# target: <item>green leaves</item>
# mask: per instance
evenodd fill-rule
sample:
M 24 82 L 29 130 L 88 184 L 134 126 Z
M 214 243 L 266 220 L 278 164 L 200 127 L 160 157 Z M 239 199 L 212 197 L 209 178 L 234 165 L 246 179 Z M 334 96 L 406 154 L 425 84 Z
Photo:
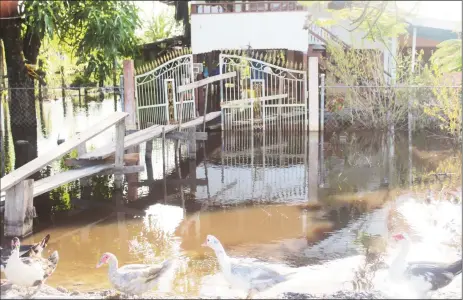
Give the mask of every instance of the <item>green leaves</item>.
M 462 72 L 462 57 L 461 53 L 462 49 L 462 39 L 450 39 L 452 40 L 447 40 L 437 45 L 437 49 L 434 53 L 431 58 L 431 62 L 437 66 L 441 72 Z
M 167 38 L 171 37 L 177 34 L 181 33 L 182 28 L 178 22 L 175 19 L 174 11 L 165 10 L 157 16 L 153 16 L 145 25 L 145 30 L 143 34 L 143 40 L 148 43 L 150 43 Z
M 358 31 L 364 32 L 364 38 L 369 40 L 378 41 L 383 41 L 388 37 L 395 37 L 406 32 L 406 23 L 402 21 L 401 17 L 395 6 L 395 1 L 356 1 L 351 5 L 353 6 L 335 10 L 328 9 L 326 4 L 331 1 L 312 1 L 303 5 L 311 6 L 318 4 L 332 16 L 324 19 L 316 18 L 313 22 L 319 26 L 328 26 L 337 25 L 351 32 Z
M 131 1 L 94 1 L 90 0 L 72 1 L 52 1 L 35 0 L 24 2 L 22 14 L 24 18 L 24 39 L 27 32 L 32 32 L 38 36 L 41 42 L 45 39 L 53 40 L 56 34 L 59 38 L 60 46 L 69 46 L 75 57 L 79 57 L 78 64 L 86 64 L 88 76 L 95 73 L 97 77 L 103 78 L 111 73 L 113 61 L 121 57 L 129 57 L 135 54 L 137 43 L 135 32 L 140 26 L 137 7 Z
M 24 2 L 22 14 L 25 16 L 25 20 L 24 24 L 26 28 L 29 28 L 42 39 L 47 36 L 51 38 L 56 31 L 56 27 L 59 26 L 59 23 L 64 21 L 64 17 L 63 12 L 67 1 L 43 1 L 35 0 L 33 1 L 28 1 Z

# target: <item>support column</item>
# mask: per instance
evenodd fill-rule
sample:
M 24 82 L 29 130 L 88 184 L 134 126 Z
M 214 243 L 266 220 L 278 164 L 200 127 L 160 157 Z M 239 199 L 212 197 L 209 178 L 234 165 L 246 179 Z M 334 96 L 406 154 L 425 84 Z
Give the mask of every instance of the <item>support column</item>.
M 123 110 L 129 114 L 125 120 L 125 134 L 127 135 L 132 133 L 136 131 L 138 127 L 137 110 L 136 100 L 135 95 L 135 79 L 134 60 L 124 60 L 123 65 Z M 137 187 L 134 183 L 138 182 L 138 173 L 125 174 L 128 184 L 128 197 L 129 201 L 135 201 L 137 198 Z M 127 154 L 134 153 L 139 153 L 139 145 L 127 149 Z M 137 165 L 140 160 L 139 156 L 135 161 Z M 151 143 L 152 146 L 152 140 Z
M 85 154 L 87 153 L 86 142 L 84 142 L 79 145 L 76 150 L 77 150 L 77 156 L 80 157 Z M 80 186 L 83 187 L 89 186 L 90 182 L 90 178 L 88 177 L 84 178 L 82 178 L 78 181 L 80 181 Z M 76 135 L 79 135 L 80 133 L 81 132 L 76 132 Z M 89 199 L 84 199 L 87 200 Z
M 134 64 L 133 60 L 124 60 L 123 65 L 124 96 L 123 111 L 129 113 L 125 120 L 126 124 L 126 129 L 129 131 L 136 130 L 137 126 L 136 112 L 135 91 L 135 79 Z
M 123 176 L 122 169 L 124 165 L 124 149 L 125 127 L 125 122 L 122 120 L 116 124 L 116 130 L 115 163 L 116 171 L 114 175 L 114 181 L 115 187 L 116 189 L 120 189 L 122 188 Z
M 35 210 L 33 204 L 33 189 L 34 179 L 28 179 L 23 181 L 22 181 L 6 191 L 4 218 L 4 235 L 8 237 L 24 237 L 32 233 L 33 223 L 33 219 L 35 215 Z
M 308 76 L 308 82 L 309 80 L 308 89 L 309 97 L 308 101 L 309 117 L 308 124 L 309 122 L 309 131 L 319 131 L 319 90 L 318 67 L 318 57 L 309 57 Z

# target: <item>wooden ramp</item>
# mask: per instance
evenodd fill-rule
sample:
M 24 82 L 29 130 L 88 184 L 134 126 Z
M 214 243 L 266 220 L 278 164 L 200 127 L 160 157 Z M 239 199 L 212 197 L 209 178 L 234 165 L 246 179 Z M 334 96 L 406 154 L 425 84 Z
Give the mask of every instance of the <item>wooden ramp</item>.
M 60 158 L 84 142 L 92 138 L 117 123 L 125 119 L 128 113 L 119 112 L 115 112 L 95 125 L 58 146 L 52 151 L 50 151 L 40 156 L 8 174 L 1 179 L 1 191 L 5 191 L 12 187 L 52 162 Z
M 162 135 L 163 127 L 166 134 L 175 130 L 178 129 L 184 129 L 196 126 L 202 124 L 204 118 L 202 116 L 200 117 L 180 125 L 180 127 L 177 125 L 154 125 L 147 128 L 126 136 L 124 140 L 124 150 L 138 145 L 142 143 L 153 139 Z M 115 143 L 111 142 L 106 145 L 78 157 L 77 160 L 100 160 L 105 159 L 114 154 L 115 150 Z M 219 111 L 217 112 L 211 112 L 206 115 L 206 122 L 213 120 L 220 116 L 221 112 Z
M 75 169 L 53 175 L 40 180 L 34 182 L 33 191 L 33 197 L 35 197 L 45 193 L 67 183 L 99 173 L 106 170 L 113 169 L 115 164 L 105 164 L 103 165 L 97 165 L 83 168 Z
M 104 175 L 107 170 L 111 174 L 117 170 L 114 164 L 105 164 L 95 165 L 87 167 L 75 169 L 70 170 L 65 172 L 59 173 L 34 182 L 33 189 L 33 198 L 38 196 L 54 189 L 60 186 L 76 180 L 94 175 Z M 133 166 L 123 167 L 122 172 L 125 173 L 135 173 L 140 172 L 144 170 L 144 166 L 139 165 Z M 2 193 L 0 197 L 0 201 L 5 201 L 5 193 Z

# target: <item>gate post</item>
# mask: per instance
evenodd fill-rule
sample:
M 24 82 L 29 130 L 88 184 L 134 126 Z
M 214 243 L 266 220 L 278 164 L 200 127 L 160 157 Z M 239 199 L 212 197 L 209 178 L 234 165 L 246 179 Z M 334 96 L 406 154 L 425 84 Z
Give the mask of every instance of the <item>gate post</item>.
M 138 126 L 138 121 L 137 105 L 135 97 L 136 86 L 135 85 L 135 79 L 134 60 L 123 60 L 123 101 L 122 105 L 124 112 L 130 113 L 125 119 L 125 135 L 129 134 L 137 130 Z M 129 201 L 134 201 L 131 199 L 136 199 L 136 188 L 134 188 L 132 182 L 136 182 L 138 179 L 138 172 L 133 174 L 126 174 L 125 177 L 128 183 L 128 195 Z M 137 145 L 127 149 L 126 153 L 138 153 L 137 164 L 138 164 L 140 160 L 139 155 L 139 145 Z M 118 179 L 118 185 L 121 185 L 122 175 Z M 123 157 L 124 151 L 122 151 L 122 157 Z M 123 158 L 122 160 L 122 164 L 124 164 Z
M 136 107 L 135 96 L 135 83 L 134 60 L 123 60 L 123 76 L 124 92 L 124 96 L 123 111 L 129 113 L 129 114 L 125 120 L 126 126 L 126 131 L 132 131 L 137 129 Z
M 308 75 L 308 79 L 309 83 L 308 82 L 309 102 L 308 106 L 309 112 L 309 131 L 319 131 L 319 96 L 318 63 L 318 57 L 309 57 Z

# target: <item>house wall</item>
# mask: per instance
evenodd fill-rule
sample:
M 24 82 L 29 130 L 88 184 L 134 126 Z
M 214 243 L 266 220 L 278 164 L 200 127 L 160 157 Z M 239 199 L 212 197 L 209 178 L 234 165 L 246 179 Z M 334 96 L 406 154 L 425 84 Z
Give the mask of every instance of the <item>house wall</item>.
M 204 14 L 192 14 L 191 19 L 191 45 L 193 54 L 208 52 L 213 50 L 226 49 L 246 49 L 249 44 L 254 49 L 281 49 L 281 48 L 306 52 L 308 48 L 308 35 L 307 31 L 303 29 L 307 13 L 303 11 L 290 11 L 288 12 L 260 12 L 238 13 Z
M 416 39 L 416 47 L 419 48 L 435 48 L 441 41 L 434 40 L 421 37 L 417 36 Z M 403 37 L 401 37 L 399 38 L 401 46 L 402 45 L 404 45 L 408 47 L 412 47 L 412 35 L 410 35 L 407 40 Z

